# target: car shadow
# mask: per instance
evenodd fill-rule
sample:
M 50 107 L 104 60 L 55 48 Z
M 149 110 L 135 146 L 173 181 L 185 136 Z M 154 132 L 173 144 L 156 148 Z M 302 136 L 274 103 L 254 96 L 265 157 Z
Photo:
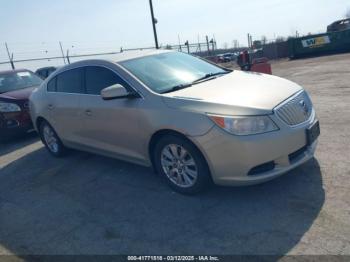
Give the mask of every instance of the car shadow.
M 213 254 L 238 254 L 251 255 L 262 254 L 283 255 L 290 251 L 310 228 L 322 208 L 325 198 L 319 164 L 315 159 L 276 180 L 260 185 L 235 188 L 215 187 L 206 193 L 189 197 L 172 192 L 150 169 L 103 157 L 85 153 L 73 152 L 68 157 L 60 159 L 51 158 L 44 148 L 40 148 L 0 169 L 0 249 L 19 255 L 34 254 Z
M 0 139 L 0 157 L 6 154 L 7 154 L 31 144 L 39 140 L 39 135 L 35 132 L 31 132 L 29 133 L 21 135 L 23 136 L 18 136 L 1 141 Z

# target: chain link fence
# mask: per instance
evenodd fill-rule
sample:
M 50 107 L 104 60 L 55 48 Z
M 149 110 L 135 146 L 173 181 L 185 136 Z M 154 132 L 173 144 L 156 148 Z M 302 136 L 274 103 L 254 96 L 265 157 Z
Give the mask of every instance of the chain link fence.
M 0 71 L 5 70 L 24 68 L 29 69 L 34 71 L 39 68 L 43 67 L 52 66 L 56 67 L 81 60 L 88 59 L 108 59 L 113 60 L 114 57 L 123 52 L 139 50 L 145 50 L 156 49 L 153 47 L 125 48 L 117 48 L 113 49 L 109 48 L 108 52 L 87 52 L 88 48 L 77 48 L 71 44 L 71 49 L 67 49 L 65 53 L 60 42 L 61 50 L 57 49 L 52 49 L 46 50 L 45 46 L 40 48 L 44 51 L 29 52 L 17 51 L 11 54 L 7 44 L 5 44 L 5 49 L 6 53 L 0 53 Z M 212 40 L 202 43 L 190 43 L 187 41 L 181 45 L 169 45 L 161 46 L 160 49 L 174 50 L 187 53 L 190 53 L 204 57 L 214 55 L 216 48 L 216 42 Z M 32 57 L 31 54 L 41 54 L 36 57 Z

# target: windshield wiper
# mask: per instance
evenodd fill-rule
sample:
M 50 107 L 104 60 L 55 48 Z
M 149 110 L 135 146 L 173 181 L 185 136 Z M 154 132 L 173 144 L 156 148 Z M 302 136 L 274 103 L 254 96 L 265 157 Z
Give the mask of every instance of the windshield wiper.
M 161 93 L 163 94 L 172 92 L 186 88 L 192 86 L 192 83 L 184 83 L 186 84 L 181 84 L 174 86 L 167 90 Z
M 224 72 L 209 73 L 205 75 L 204 76 L 197 79 L 192 82 L 192 84 L 194 84 L 200 82 L 204 80 L 209 79 L 215 76 L 226 74 L 230 73 L 232 71 L 222 71 Z
M 163 94 L 172 92 L 176 91 L 189 87 L 202 81 L 208 79 L 208 80 L 213 77 L 219 75 L 227 74 L 233 71 L 222 71 L 224 72 L 209 73 L 195 80 L 190 83 L 180 84 L 173 87 L 161 93 Z

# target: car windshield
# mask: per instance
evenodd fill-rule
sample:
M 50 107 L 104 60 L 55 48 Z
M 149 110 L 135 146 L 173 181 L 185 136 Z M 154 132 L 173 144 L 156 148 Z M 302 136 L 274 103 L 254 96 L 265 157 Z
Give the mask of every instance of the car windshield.
M 21 71 L 17 72 L 12 72 L 8 73 L 0 74 L 0 93 L 2 93 L 26 88 L 28 87 L 40 85 L 42 83 L 42 79 L 41 79 L 37 76 L 29 71 Z
M 160 54 L 147 56 L 121 62 L 119 63 L 134 75 L 152 90 L 158 93 L 164 93 L 172 89 L 177 86 L 183 86 L 206 76 L 223 74 L 228 72 L 221 68 L 196 57 L 178 52 L 169 52 Z

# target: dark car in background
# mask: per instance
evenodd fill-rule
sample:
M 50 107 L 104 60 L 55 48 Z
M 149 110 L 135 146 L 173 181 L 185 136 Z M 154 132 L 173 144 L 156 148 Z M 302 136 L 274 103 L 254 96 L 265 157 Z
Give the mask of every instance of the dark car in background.
M 35 71 L 36 74 L 43 79 L 45 79 L 58 68 L 52 66 L 50 67 L 46 67 L 40 68 Z
M 29 113 L 28 99 L 34 89 L 44 81 L 31 71 L 24 69 L 19 70 L 0 71 L 0 140 L 4 141 L 9 138 L 17 135 L 26 133 L 33 129 L 31 119 Z
M 235 60 L 236 59 L 236 55 L 233 53 L 223 53 L 225 54 L 218 55 L 218 61 L 221 62 L 230 62 Z

